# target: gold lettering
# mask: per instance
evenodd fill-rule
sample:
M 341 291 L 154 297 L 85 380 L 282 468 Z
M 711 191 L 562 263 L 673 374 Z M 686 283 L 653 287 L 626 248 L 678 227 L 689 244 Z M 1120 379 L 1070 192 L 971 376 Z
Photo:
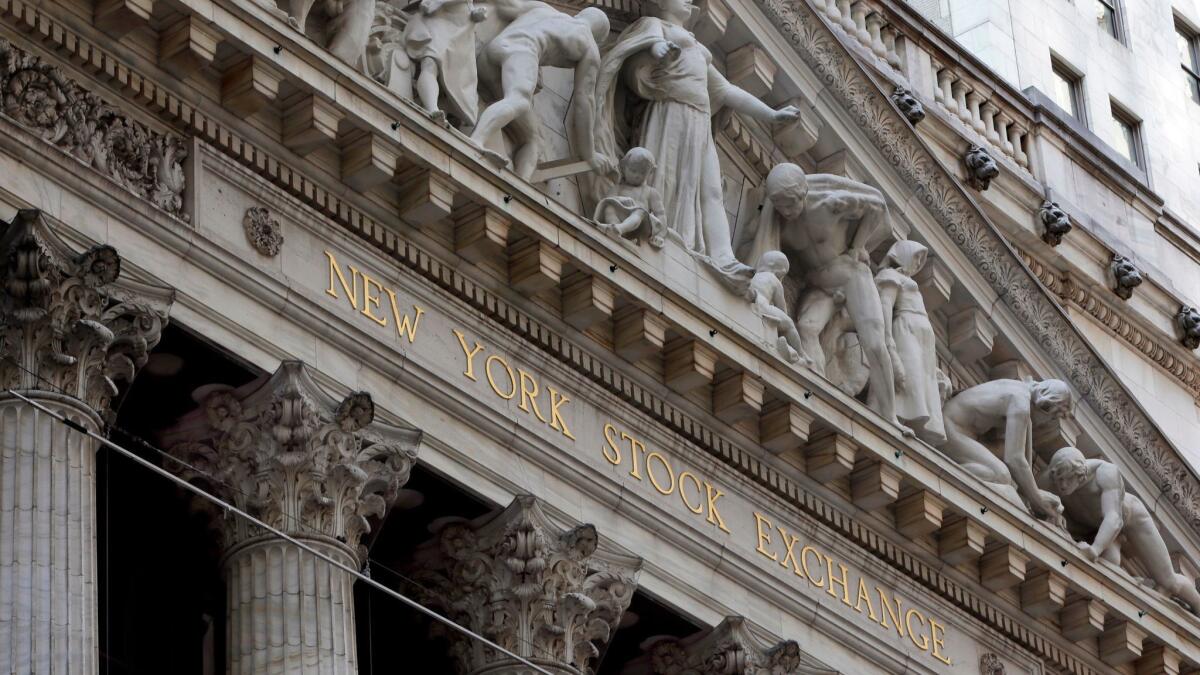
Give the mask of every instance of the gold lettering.
M 940 625 L 931 615 L 929 622 L 931 627 L 932 643 L 932 656 L 947 665 L 951 664 L 950 659 L 943 655 L 941 651 L 944 647 L 944 637 L 939 635 L 939 631 L 944 631 L 944 626 Z
M 497 395 L 506 400 L 511 400 L 516 394 L 517 387 L 516 378 L 511 368 L 503 357 L 498 355 L 491 355 L 485 361 L 485 375 L 492 389 Z M 493 362 L 498 363 L 503 367 L 510 381 L 510 388 L 507 394 L 503 394 L 493 378 L 491 366 Z
M 474 359 L 485 347 L 480 343 L 476 342 L 474 347 L 469 349 L 467 346 L 464 334 L 454 328 L 452 331 L 457 338 L 468 362 L 463 374 L 471 380 L 477 380 L 474 371 Z
M 538 386 L 536 381 L 532 376 L 522 369 L 518 369 L 521 395 L 519 407 L 524 412 L 530 412 L 530 407 L 537 418 L 544 423 L 546 421 L 538 408 L 536 399 L 538 392 Z
M 632 464 L 630 475 L 639 480 L 643 479 L 642 478 L 639 467 L 639 458 L 636 451 L 640 448 L 644 454 L 646 449 L 644 444 L 639 441 L 635 438 L 622 431 L 621 435 L 622 439 L 629 441 L 630 445 Z
M 878 621 L 878 618 L 874 610 L 869 592 L 864 580 L 861 576 L 859 582 L 858 595 L 854 609 L 857 613 L 862 613 L 861 607 L 865 598 L 867 606 L 869 619 L 873 621 Z
M 809 570 L 807 554 L 811 553 L 816 557 L 819 570 L 823 555 L 812 546 L 807 545 L 801 549 L 800 558 L 801 564 L 804 574 L 810 583 L 818 588 L 824 588 L 825 580 L 823 576 L 820 580 L 814 578 Z
M 402 317 L 398 310 L 396 295 L 392 289 L 383 289 L 388 293 L 395 323 L 397 328 L 397 333 L 399 337 L 407 337 L 410 344 L 415 342 L 416 333 L 420 319 L 425 310 L 421 307 L 417 305 L 413 305 L 414 313 L 411 317 L 406 312 Z
M 701 484 L 698 478 L 690 472 L 686 471 L 679 475 L 678 483 L 679 485 L 679 494 L 686 508 L 694 514 L 701 514 L 703 511 L 703 505 L 699 503 L 693 505 L 687 498 L 684 489 L 684 480 L 690 478 L 693 483 L 696 487 L 698 496 L 702 489 Z
M 770 545 L 771 541 L 770 531 L 773 527 L 770 521 L 759 513 L 753 512 L 756 522 L 758 542 L 756 549 L 757 552 L 773 561 L 777 561 L 776 554 L 765 549 L 764 544 Z M 766 526 L 766 530 L 764 533 L 764 522 Z
M 777 527 L 785 545 L 786 554 L 780 564 L 785 568 L 789 566 L 789 560 L 795 574 L 799 576 L 801 574 L 801 570 L 795 556 L 794 547 L 798 542 L 799 537 L 790 535 L 781 527 Z
M 615 434 L 616 430 L 614 426 L 610 423 L 606 423 L 603 429 L 603 433 L 606 441 L 607 447 L 603 449 L 604 458 L 614 465 L 619 465 L 621 461 L 621 454 L 615 439 L 611 434 Z M 611 448 L 612 454 L 610 455 L 610 450 Z
M 562 406 L 569 402 L 569 398 L 561 394 L 552 387 L 547 387 L 550 396 L 551 412 L 551 416 L 550 427 L 561 432 L 565 436 L 572 440 L 576 439 L 567 426 L 559 410 Z
M 335 275 L 348 299 L 352 307 L 357 310 L 358 308 L 358 279 L 359 273 L 357 269 L 351 265 L 347 267 L 351 271 L 353 288 L 346 281 L 340 267 L 332 253 L 327 250 L 323 251 L 329 260 L 329 287 L 326 292 L 334 298 L 338 297 L 334 283 Z
M 652 485 L 660 494 L 669 495 L 673 493 L 675 489 L 675 478 L 674 473 L 666 458 L 657 452 L 651 452 L 646 457 L 646 471 Z M 650 461 L 656 457 L 668 474 L 670 481 L 669 486 L 665 489 L 661 486 L 652 469 Z
M 842 600 L 847 606 L 851 605 L 849 597 L 848 574 L 848 569 L 843 563 L 838 563 L 841 573 L 840 579 L 834 576 L 833 569 L 834 559 L 830 556 L 826 556 L 827 566 L 827 575 L 829 582 L 827 591 L 831 596 L 836 598 L 837 594 L 834 589 L 835 584 L 840 584 L 842 588 Z
M 895 611 L 893 611 L 892 605 L 883 588 L 877 587 L 877 591 L 882 605 L 886 612 L 881 612 L 879 622 L 884 629 L 888 628 L 888 618 L 890 617 L 900 637 L 905 637 L 905 628 L 900 619 L 902 615 L 902 602 L 899 596 L 895 597 Z
M 912 629 L 911 620 L 913 616 L 918 616 L 920 623 L 923 627 L 927 621 L 920 611 L 915 608 L 910 608 L 905 614 L 905 624 L 909 633 L 909 637 L 913 644 L 923 651 L 929 650 L 929 640 L 928 636 L 922 633 L 920 636 L 921 640 L 919 643 L 917 632 Z
M 730 532 L 716 507 L 716 501 L 725 494 L 718 489 L 714 489 L 711 484 L 706 481 L 704 483 L 707 493 L 708 515 L 707 522 L 717 525 L 723 531 L 727 533 Z
M 365 272 L 361 274 L 363 281 L 363 306 L 361 313 L 380 325 L 385 327 L 387 322 L 385 317 L 379 317 L 371 312 L 372 305 L 376 308 L 380 307 L 382 296 L 378 294 L 373 296 L 371 290 L 373 284 L 381 293 L 384 289 L 380 283 L 370 277 Z

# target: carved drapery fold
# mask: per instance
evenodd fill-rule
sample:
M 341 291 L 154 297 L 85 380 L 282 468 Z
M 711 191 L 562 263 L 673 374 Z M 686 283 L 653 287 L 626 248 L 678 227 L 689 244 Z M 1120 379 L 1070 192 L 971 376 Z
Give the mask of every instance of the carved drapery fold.
M 661 636 L 648 639 L 641 645 L 645 654 L 627 665 L 621 675 L 836 675 L 836 671 L 828 668 L 801 650 L 795 641 L 789 640 L 775 642 L 757 634 L 742 617 L 729 616 L 714 628 L 683 638 Z
M 115 181 L 134 194 L 151 202 L 171 215 L 187 220 L 183 210 L 183 195 L 186 183 L 183 162 L 188 153 L 183 138 L 158 133 L 122 114 L 95 94 L 86 90 L 56 67 L 0 38 L 0 113 L 85 164 Z
M 423 602 L 513 652 L 553 672 L 574 675 L 591 674 L 594 659 L 615 630 L 634 593 L 641 559 L 599 551 L 597 532 L 591 524 L 562 529 L 550 521 L 532 496 L 518 496 L 507 508 L 472 521 L 449 519 L 435 523 L 436 537 L 418 548 L 413 566 Z M 447 633 L 460 673 L 516 674 L 528 671 L 512 659 L 456 632 Z

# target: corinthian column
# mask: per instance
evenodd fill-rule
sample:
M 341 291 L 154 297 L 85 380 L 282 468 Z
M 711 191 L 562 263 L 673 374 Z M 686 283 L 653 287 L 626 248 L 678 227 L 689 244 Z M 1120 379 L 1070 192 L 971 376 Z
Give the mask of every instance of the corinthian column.
M 92 432 L 98 431 L 119 382 L 129 382 L 159 338 L 173 296 L 169 290 L 120 279 L 120 258 L 110 246 L 97 246 L 82 252 L 74 251 L 51 230 L 38 210 L 21 210 L 10 223 L 0 222 L 0 673 L 87 674 L 97 673 L 97 611 L 95 533 L 95 445 L 89 438 L 7 392 L 13 390 Z
M 374 421 L 374 406 L 370 395 L 357 391 L 339 402 L 316 386 L 300 362 L 285 362 L 268 381 L 211 391 L 200 406 L 164 437 L 170 452 L 188 465 L 177 469 L 181 475 L 308 546 L 355 570 L 367 559 L 363 538 L 370 530 L 370 519 L 383 517 L 410 475 L 421 434 Z M 223 541 L 223 569 L 227 590 L 227 672 L 233 675 L 259 675 L 291 673 L 357 674 L 353 575 L 238 516 L 223 517 L 210 501 L 201 504 L 215 510 Z
M 550 522 L 533 496 L 518 496 L 507 509 L 471 521 L 452 519 L 436 522 L 436 537 L 417 549 L 412 574 L 421 584 L 423 602 L 503 647 L 555 674 L 576 675 L 591 673 L 591 661 L 610 638 L 633 595 L 641 559 L 599 550 L 596 529 L 590 524 L 565 529 Z M 455 631 L 446 631 L 461 675 L 525 675 L 531 671 L 515 660 Z

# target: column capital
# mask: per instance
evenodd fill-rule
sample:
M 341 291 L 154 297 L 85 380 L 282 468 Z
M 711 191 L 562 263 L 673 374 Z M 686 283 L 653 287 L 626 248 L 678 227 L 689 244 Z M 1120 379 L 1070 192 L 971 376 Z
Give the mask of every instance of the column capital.
M 836 672 L 825 667 L 800 649 L 794 640 L 777 641 L 759 633 L 741 616 L 730 616 L 711 629 L 683 638 L 661 636 L 649 639 L 642 644 L 645 655 L 633 661 L 622 671 L 622 675 L 831 675 Z
M 257 380 L 237 389 L 221 386 L 206 388 L 200 407 L 187 415 L 163 439 L 171 454 L 188 464 L 172 468 L 185 479 L 202 484 L 215 494 L 278 529 L 296 536 L 335 539 L 359 554 L 363 536 L 371 531 L 370 518 L 382 518 L 407 480 L 416 458 L 421 432 L 376 422 L 373 400 L 366 392 L 352 392 L 340 401 L 318 386 L 300 361 L 284 362 L 267 381 Z M 226 550 L 263 534 L 262 530 L 240 518 L 223 519 Z
M 53 391 L 76 397 L 101 414 L 106 412 L 111 398 L 117 394 L 117 382 L 130 382 L 147 359 L 150 349 L 159 341 L 175 292 L 121 276 L 121 258 L 113 247 L 100 244 L 79 252 L 56 234 L 39 210 L 22 209 L 8 223 L 0 221 L 0 388 Z
M 595 527 L 588 524 L 566 527 L 553 523 L 533 496 L 521 495 L 503 510 L 473 520 L 445 519 L 433 523 L 435 537 L 421 546 L 414 556 L 413 573 L 422 585 L 423 601 L 505 648 L 556 673 L 575 675 L 591 672 L 591 662 L 613 634 L 636 589 L 636 576 L 642 561 L 635 557 L 602 550 Z M 496 673 L 522 672 L 512 660 L 455 633 L 450 633 L 451 651 L 464 675 L 483 672 Z

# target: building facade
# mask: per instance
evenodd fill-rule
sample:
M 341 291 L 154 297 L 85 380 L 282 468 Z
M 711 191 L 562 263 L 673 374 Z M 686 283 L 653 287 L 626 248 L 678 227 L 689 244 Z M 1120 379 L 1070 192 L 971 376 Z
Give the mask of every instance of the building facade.
M 1179 128 L 1193 111 L 1183 62 L 1145 86 L 1135 76 L 1175 47 L 1158 28 L 1175 25 L 1185 45 L 1195 7 L 1167 8 L 1151 24 L 1113 4 L 1114 41 L 1143 61 L 1108 62 L 1079 41 L 1033 47 L 1054 22 L 1004 32 L 1000 4 L 814 0 L 605 0 L 589 3 L 209 0 L 0 1 L 0 673 L 615 673 L 1063 673 L 1180 674 L 1200 670 L 1200 480 L 1197 476 L 1200 219 L 1190 185 L 1199 150 Z M 1132 145 L 1090 120 L 1139 122 Z

